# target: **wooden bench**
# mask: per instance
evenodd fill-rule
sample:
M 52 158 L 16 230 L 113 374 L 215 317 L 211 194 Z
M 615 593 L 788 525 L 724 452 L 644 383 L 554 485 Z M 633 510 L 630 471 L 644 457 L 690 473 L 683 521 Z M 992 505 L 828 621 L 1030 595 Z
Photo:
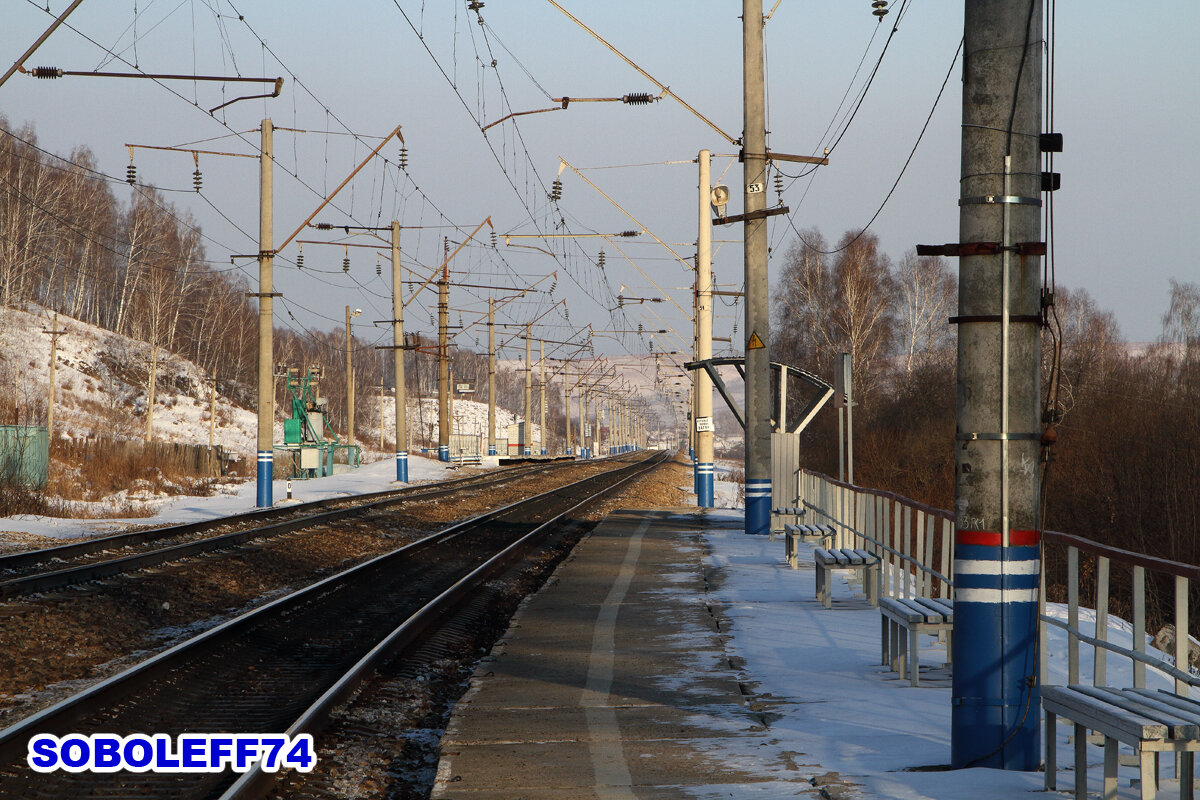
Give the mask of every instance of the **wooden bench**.
M 834 570 L 850 570 L 862 573 L 862 581 L 868 601 L 873 605 L 878 605 L 878 597 L 880 570 L 880 562 L 878 557 L 868 551 L 845 548 L 816 548 L 813 552 L 816 571 L 816 594 L 826 609 L 831 608 L 831 599 L 830 572 Z
M 835 530 L 832 525 L 798 524 L 787 524 L 785 528 L 785 557 L 792 569 L 797 569 L 799 565 L 799 543 L 810 538 L 820 540 L 821 546 L 827 549 L 831 548 L 835 535 Z
M 934 634 L 945 641 L 947 658 L 945 663 L 950 664 L 953 624 L 953 601 L 924 598 L 881 598 L 878 603 L 881 614 L 881 663 L 898 673 L 902 680 L 907 675 L 911 686 L 919 687 L 919 640 L 921 634 Z M 907 633 L 901 633 L 902 627 Z
M 1118 743 L 1124 743 L 1133 747 L 1140 771 L 1140 797 L 1144 800 L 1153 800 L 1157 794 L 1158 774 L 1158 755 L 1163 752 L 1178 753 L 1180 798 L 1193 797 L 1194 752 L 1200 749 L 1200 702 L 1168 692 L 1143 689 L 1120 689 L 1083 686 L 1042 686 L 1041 693 L 1045 717 L 1046 763 L 1045 781 L 1047 790 L 1054 791 L 1056 787 L 1056 719 L 1060 716 L 1074 723 L 1074 739 L 1075 799 L 1085 800 L 1087 779 L 1086 731 L 1090 729 L 1102 737 L 1104 749 L 1103 797 L 1116 799 L 1117 795 Z

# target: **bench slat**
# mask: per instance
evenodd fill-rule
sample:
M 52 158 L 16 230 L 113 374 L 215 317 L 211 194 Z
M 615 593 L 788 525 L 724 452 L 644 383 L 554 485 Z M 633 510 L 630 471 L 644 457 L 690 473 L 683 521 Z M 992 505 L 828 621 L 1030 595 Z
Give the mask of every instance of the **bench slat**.
M 916 599 L 921 603 L 929 607 L 942 615 L 946 622 L 953 622 L 953 601 L 944 599 L 930 598 L 921 597 Z
M 878 557 L 874 554 L 866 550 L 858 549 L 853 551 L 855 553 L 861 558 L 863 563 L 870 565 L 878 562 Z
M 879 607 L 881 611 L 891 618 L 897 619 L 897 621 L 909 623 L 920 622 L 924 622 L 925 616 L 923 612 L 914 611 L 913 609 L 893 598 L 881 598 L 879 601 Z
M 1081 686 L 1080 690 L 1093 697 L 1124 709 L 1132 713 L 1156 720 L 1169 726 L 1168 735 L 1174 739 L 1182 738 L 1191 739 L 1200 735 L 1200 724 L 1194 719 L 1189 720 L 1186 716 L 1168 706 L 1112 687 L 1093 687 Z
M 1089 696 L 1074 686 L 1044 686 L 1041 690 L 1043 705 L 1046 710 L 1127 743 L 1143 741 L 1165 740 L 1168 734 L 1167 725 L 1124 710 L 1111 704 Z
M 1200 721 L 1200 702 L 1184 696 L 1177 695 L 1168 690 L 1133 689 L 1132 692 L 1153 700 L 1159 703 L 1173 707 L 1185 717 Z
M 953 621 L 953 617 L 952 610 L 948 615 L 946 608 L 935 602 L 931 602 L 928 598 L 917 597 L 912 599 L 912 602 L 925 611 L 928 621 L 932 623 L 949 623 Z

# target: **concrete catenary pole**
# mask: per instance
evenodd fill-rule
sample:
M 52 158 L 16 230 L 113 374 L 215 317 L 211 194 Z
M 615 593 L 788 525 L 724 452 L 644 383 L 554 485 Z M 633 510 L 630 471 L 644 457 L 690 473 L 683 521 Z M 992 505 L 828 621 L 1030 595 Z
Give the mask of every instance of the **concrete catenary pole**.
M 570 359 L 566 359 L 564 367 L 564 406 L 565 428 L 565 446 L 567 455 L 573 455 L 572 446 L 571 423 L 571 407 L 570 370 Z
M 764 213 L 766 206 L 766 174 L 765 107 L 762 0 L 743 0 L 744 204 L 746 219 L 744 223 L 744 261 L 746 336 L 745 350 L 746 392 L 745 433 L 746 438 L 745 473 L 745 533 L 766 535 L 770 533 L 771 479 L 771 410 L 769 341 L 770 325 L 767 264 L 768 232 Z
M 347 446 L 354 446 L 355 401 L 354 380 L 352 358 L 351 308 L 348 304 L 345 308 L 345 369 L 347 421 Z
M 588 458 L 591 453 L 588 453 L 588 391 L 587 386 L 580 380 L 580 455 L 584 458 Z
M 445 258 L 441 277 L 438 283 L 439 296 L 438 307 L 439 406 L 439 426 L 438 455 L 439 461 L 449 462 L 450 427 L 449 406 L 449 364 L 448 341 L 449 309 L 449 279 L 448 258 L 449 246 L 448 239 L 444 239 Z
M 711 178 L 710 169 L 711 159 L 709 150 L 703 149 L 698 154 L 699 176 L 698 189 L 698 226 L 694 314 L 696 322 L 695 360 L 706 360 L 712 358 L 712 286 L 711 249 L 712 227 L 710 207 Z M 705 370 L 697 370 L 692 373 L 695 396 L 693 425 L 696 451 L 694 480 L 698 507 L 711 508 L 714 503 L 714 445 L 712 395 L 712 382 Z
M 1041 178 L 1040 174 L 1042 1 L 968 0 L 965 9 L 960 231 L 956 461 L 955 621 L 953 641 L 952 766 L 1034 770 L 1040 763 L 1036 644 L 1039 561 L 1040 298 Z
M 525 327 L 525 369 L 524 392 L 524 418 L 523 434 L 521 438 L 521 453 L 527 456 L 532 454 L 531 445 L 532 423 L 532 389 L 531 340 L 531 324 L 527 323 Z
M 263 119 L 261 126 L 259 264 L 259 311 L 258 394 L 256 495 L 257 507 L 269 507 L 273 505 L 273 428 L 274 423 L 273 330 L 273 127 L 271 119 Z
M 404 341 L 402 280 L 400 250 L 400 223 L 394 220 L 391 224 L 392 275 L 393 311 L 393 362 L 395 386 L 395 421 L 396 441 L 395 445 L 396 481 L 405 483 L 409 481 L 407 407 L 405 371 L 405 356 L 403 346 Z
M 546 416 L 547 405 L 546 396 L 546 372 L 545 349 L 545 340 L 540 340 L 540 418 L 539 441 L 541 455 L 547 455 Z
M 496 428 L 495 376 L 496 372 L 495 333 L 494 312 L 494 299 L 489 298 L 488 324 L 488 455 L 493 456 L 497 455 Z

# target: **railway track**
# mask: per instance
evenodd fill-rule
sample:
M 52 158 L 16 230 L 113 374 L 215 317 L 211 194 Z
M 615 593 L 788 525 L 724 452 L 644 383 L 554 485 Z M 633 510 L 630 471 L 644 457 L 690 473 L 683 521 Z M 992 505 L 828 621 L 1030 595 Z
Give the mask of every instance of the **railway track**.
M 576 466 L 575 462 L 557 462 L 545 464 L 519 465 L 484 474 L 440 482 L 434 485 L 409 487 L 340 498 L 332 498 L 198 522 L 115 534 L 44 548 L 0 556 L 0 600 L 89 582 L 183 558 L 239 545 L 252 539 L 262 539 L 342 519 L 366 511 L 381 510 L 400 503 L 448 497 L 467 488 L 482 490 L 497 487 L 529 476 Z
M 0 797 L 45 798 L 100 796 L 111 798 L 220 798 L 230 800 L 264 796 L 276 776 L 256 770 L 240 776 L 232 773 L 35 773 L 24 764 L 28 739 L 36 733 L 185 733 L 286 733 L 291 736 L 318 731 L 330 714 L 376 666 L 402 658 L 405 649 L 451 618 L 482 584 L 510 567 L 571 514 L 666 460 L 665 453 L 632 462 L 460 523 L 326 579 L 230 620 L 0 732 Z

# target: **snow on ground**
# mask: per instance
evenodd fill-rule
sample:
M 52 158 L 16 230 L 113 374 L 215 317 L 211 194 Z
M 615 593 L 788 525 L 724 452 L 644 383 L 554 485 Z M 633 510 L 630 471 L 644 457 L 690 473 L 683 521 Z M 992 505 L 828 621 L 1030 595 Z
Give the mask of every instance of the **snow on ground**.
M 9 532 L 26 533 L 61 538 L 68 538 L 97 533 L 122 530 L 130 526 L 154 526 L 186 523 L 254 511 L 256 499 L 256 482 L 251 480 L 229 487 L 226 493 L 212 497 L 193 497 L 183 496 L 166 499 L 154 515 L 148 518 L 88 520 L 60 519 L 28 515 L 0 519 L 0 539 Z M 317 479 L 292 481 L 293 502 L 303 502 L 391 489 L 395 478 L 395 461 L 384 459 L 344 474 Z M 410 482 L 423 482 L 454 477 L 448 465 L 435 459 L 410 454 Z M 275 480 L 273 486 L 273 496 L 277 506 L 286 503 L 287 480 Z
M 726 753 L 726 757 L 765 772 L 790 756 L 798 763 L 818 766 L 862 787 L 860 796 L 901 800 L 1001 800 L 1044 792 L 1044 774 L 983 769 L 915 771 L 909 769 L 950 764 L 951 691 L 948 670 L 934 670 L 915 690 L 879 664 L 879 612 L 865 605 L 836 607 L 837 601 L 862 596 L 861 588 L 846 581 L 846 573 L 833 573 L 834 610 L 825 610 L 815 600 L 815 570 L 788 568 L 783 558 L 783 541 L 744 534 L 742 510 L 714 510 L 717 523 L 708 535 L 709 563 L 722 572 L 713 596 L 724 604 L 731 624 L 730 654 L 741 658 L 759 696 L 769 699 L 768 711 L 781 717 L 771 723 L 769 747 L 749 737 L 742 752 Z M 1067 684 L 1067 635 L 1061 628 L 1048 629 L 1049 685 Z M 1060 790 L 1065 797 L 1074 785 L 1069 728 L 1060 725 L 1057 737 Z M 1131 661 L 1108 654 L 1107 685 L 1132 686 Z M 1109 616 L 1109 641 L 1131 648 L 1132 629 L 1128 622 Z M 946 652 L 927 636 L 922 647 L 922 664 L 942 664 Z M 1094 790 L 1100 782 L 1103 749 L 1088 747 L 1089 775 Z M 1091 683 L 1093 660 L 1092 647 L 1080 646 L 1080 682 Z M 1136 767 L 1121 767 L 1120 798 L 1138 796 L 1129 781 L 1137 777 Z M 1161 673 L 1147 669 L 1148 688 L 1172 689 L 1173 681 Z M 1086 635 L 1094 634 L 1095 612 L 1080 608 L 1080 627 Z M 718 480 L 715 493 L 719 499 L 736 493 L 736 484 Z M 1068 614 L 1065 605 L 1050 603 L 1046 613 L 1064 621 Z M 1171 664 L 1170 656 L 1154 649 L 1148 638 L 1147 650 Z M 811 556 L 802 551 L 800 564 L 812 565 Z M 1174 774 L 1164 759 L 1164 776 Z

